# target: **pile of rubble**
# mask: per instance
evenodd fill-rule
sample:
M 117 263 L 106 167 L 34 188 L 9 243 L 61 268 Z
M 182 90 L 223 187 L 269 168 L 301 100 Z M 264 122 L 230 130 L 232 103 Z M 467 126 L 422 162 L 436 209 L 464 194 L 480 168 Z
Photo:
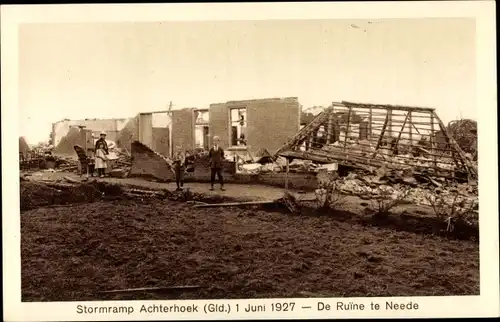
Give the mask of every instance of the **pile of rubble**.
M 282 157 L 278 157 L 274 162 L 261 164 L 262 163 L 238 163 L 238 171 L 241 173 L 253 174 L 264 173 L 280 173 L 286 171 L 286 160 Z M 317 172 L 321 165 L 313 162 L 309 160 L 302 160 L 296 159 L 289 163 L 289 172 L 294 173 L 313 173 Z
M 60 172 L 74 172 L 78 171 L 79 167 L 79 162 L 77 159 L 69 157 L 56 157 L 59 162 L 56 166 L 56 170 Z
M 115 151 L 111 152 L 113 155 L 112 165 L 114 170 L 118 170 L 118 169 L 122 170 L 127 173 L 131 171 L 130 170 L 132 165 L 132 160 L 131 155 L 127 152 L 129 151 L 119 149 L 115 149 Z
M 110 167 L 115 172 L 119 171 L 124 173 L 128 173 L 132 165 L 131 156 L 127 151 L 116 148 L 108 154 Z M 45 157 L 53 159 L 53 161 L 47 169 L 51 171 L 60 172 L 78 172 L 80 167 L 80 163 L 76 156 L 75 157 L 67 156 L 50 156 Z M 49 165 L 49 162 L 43 163 Z
M 383 176 L 377 175 L 360 175 L 356 173 L 351 173 L 347 176 L 336 180 L 336 186 L 339 191 L 346 194 L 351 194 L 359 196 L 364 199 L 374 199 L 382 197 L 386 197 L 390 199 L 401 199 L 417 205 L 427 205 L 432 206 L 432 203 L 439 199 L 447 205 L 456 207 L 471 208 L 476 211 L 478 207 L 478 195 L 477 186 L 449 181 L 442 178 L 430 179 L 427 183 L 420 179 L 420 181 L 413 177 L 396 177 L 387 175 Z

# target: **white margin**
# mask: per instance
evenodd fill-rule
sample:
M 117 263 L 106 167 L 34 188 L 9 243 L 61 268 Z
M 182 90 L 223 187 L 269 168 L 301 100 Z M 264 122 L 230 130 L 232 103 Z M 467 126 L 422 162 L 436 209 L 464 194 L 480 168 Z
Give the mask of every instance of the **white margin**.
M 269 319 L 423 317 L 498 317 L 500 313 L 499 281 L 498 192 L 496 110 L 496 50 L 495 1 L 466 1 L 444 2 L 287 3 L 203 4 L 98 5 L 43 5 L 1 6 L 2 130 L 2 172 L 3 204 L 2 219 L 3 235 L 4 321 L 11 321 L 156 320 L 163 319 L 176 320 L 265 318 Z M 32 23 L 154 21 L 301 19 L 337 19 L 423 18 L 470 17 L 476 18 L 477 99 L 479 135 L 480 257 L 481 296 L 467 296 L 395 298 L 398 302 L 410 300 L 419 304 L 420 309 L 415 311 L 363 311 L 351 312 L 303 310 L 287 314 L 268 311 L 260 314 L 234 314 L 216 313 L 208 315 L 201 312 L 197 315 L 185 314 L 160 314 L 148 315 L 136 313 L 142 304 L 181 304 L 198 303 L 202 309 L 205 303 L 218 303 L 247 305 L 249 302 L 270 305 L 275 302 L 294 301 L 297 306 L 306 305 L 316 306 L 320 300 L 333 306 L 337 300 L 350 301 L 367 305 L 371 302 L 384 303 L 390 298 L 289 299 L 196 301 L 148 301 L 92 302 L 92 305 L 133 305 L 136 309 L 135 313 L 128 315 L 76 315 L 76 306 L 84 302 L 21 303 L 19 190 L 18 161 L 18 76 L 17 69 L 18 63 L 17 28 L 20 23 Z

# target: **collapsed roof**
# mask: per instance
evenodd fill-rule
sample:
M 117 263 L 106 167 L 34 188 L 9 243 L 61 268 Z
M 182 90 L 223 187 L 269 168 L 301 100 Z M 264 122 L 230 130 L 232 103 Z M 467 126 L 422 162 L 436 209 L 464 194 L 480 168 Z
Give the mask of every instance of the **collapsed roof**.
M 454 177 L 459 174 L 471 179 L 477 179 L 477 167 L 471 161 L 450 134 L 438 116 L 433 108 L 357 103 L 343 101 L 334 103 L 323 112 L 318 115 L 286 144 L 276 151 L 276 155 L 292 159 L 303 159 L 323 163 L 337 163 L 371 171 L 383 166 L 390 169 L 410 169 L 414 172 L 425 173 L 443 177 Z

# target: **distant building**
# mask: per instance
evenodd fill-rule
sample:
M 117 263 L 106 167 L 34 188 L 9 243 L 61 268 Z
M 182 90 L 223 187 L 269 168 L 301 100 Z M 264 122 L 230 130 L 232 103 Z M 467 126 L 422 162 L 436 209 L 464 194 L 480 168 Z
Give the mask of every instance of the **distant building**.
M 73 120 L 66 119 L 52 124 L 51 143 L 55 148 L 59 144 L 62 138 L 66 136 L 69 132 L 71 127 L 83 127 L 87 130 L 91 130 L 94 136 L 98 136 L 103 131 L 107 133 L 107 139 L 111 141 L 115 141 L 117 137 L 118 132 L 122 130 L 130 119 L 128 118 L 123 118 L 119 119 L 95 119 Z

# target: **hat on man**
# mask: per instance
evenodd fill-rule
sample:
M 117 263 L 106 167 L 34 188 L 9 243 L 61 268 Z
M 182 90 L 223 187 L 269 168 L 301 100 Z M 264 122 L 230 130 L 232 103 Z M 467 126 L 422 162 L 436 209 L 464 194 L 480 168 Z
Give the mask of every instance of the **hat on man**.
M 104 131 L 103 130 L 100 134 L 102 137 L 102 135 L 106 136 L 106 132 Z

